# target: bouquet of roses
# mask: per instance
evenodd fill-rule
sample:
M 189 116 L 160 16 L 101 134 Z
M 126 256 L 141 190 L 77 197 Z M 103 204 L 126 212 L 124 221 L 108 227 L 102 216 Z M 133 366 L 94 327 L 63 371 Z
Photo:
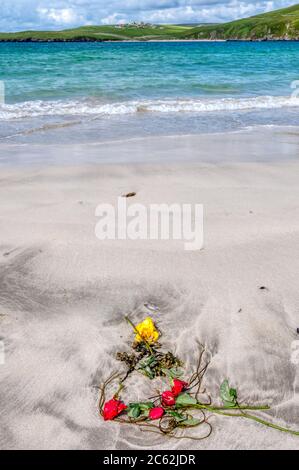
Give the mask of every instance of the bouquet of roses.
M 156 432 L 175 438 L 205 439 L 212 433 L 212 426 L 208 419 L 214 414 L 232 417 L 238 417 L 252 420 L 269 427 L 299 436 L 299 431 L 295 431 L 270 422 L 250 412 L 271 409 L 268 405 L 239 405 L 236 389 L 230 387 L 228 380 L 224 380 L 220 387 L 220 395 L 223 405 L 219 406 L 213 405 L 211 397 L 207 391 L 201 389 L 203 377 L 207 370 L 208 364 L 202 364 L 205 350 L 202 345 L 196 370 L 188 380 L 183 380 L 182 361 L 169 351 L 164 352 L 158 342 L 161 334 L 158 330 L 152 318 L 148 317 L 142 322 L 135 326 L 128 317 L 125 317 L 135 333 L 135 337 L 132 347 L 132 353 L 123 352 L 117 353 L 117 359 L 125 363 L 127 371 L 123 377 L 120 373 L 113 373 L 100 388 L 100 396 L 99 407 L 101 416 L 107 421 L 114 420 L 118 422 L 150 428 L 151 432 Z M 151 380 L 157 377 L 167 377 L 169 381 L 168 389 L 160 392 L 146 401 L 124 404 L 120 397 L 121 392 L 128 376 L 135 371 L 141 373 Z M 177 429 L 193 428 L 205 425 L 206 429 L 203 435 L 196 437 L 183 434 L 177 435 Z M 106 392 L 108 385 L 115 381 L 119 381 L 118 390 L 110 400 L 106 401 Z

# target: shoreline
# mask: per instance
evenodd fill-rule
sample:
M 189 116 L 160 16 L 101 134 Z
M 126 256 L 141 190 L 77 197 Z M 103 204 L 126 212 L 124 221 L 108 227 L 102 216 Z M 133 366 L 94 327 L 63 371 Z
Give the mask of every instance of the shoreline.
M 192 43 L 213 43 L 240 42 L 244 43 L 246 42 L 255 43 L 266 42 L 271 43 L 284 42 L 288 43 L 293 42 L 299 42 L 299 39 L 275 38 L 270 39 L 266 38 L 253 39 L 249 38 L 241 39 L 233 39 L 235 38 L 227 39 L 156 39 L 132 40 L 126 39 L 122 40 L 104 39 L 95 40 L 91 39 L 52 39 L 48 40 L 26 39 L 22 40 L 8 39 L 0 39 L 0 43 L 67 43 L 154 43 L 158 42 L 169 43 L 185 43 L 183 42 Z
M 46 144 L 36 143 L 30 141 L 24 142 L 1 140 L 0 145 L 1 154 L 0 163 L 0 168 L 35 166 L 55 166 L 59 165 L 70 166 L 74 163 L 79 166 L 86 164 L 155 164 L 198 163 L 219 165 L 233 163 L 251 163 L 255 162 L 272 163 L 297 162 L 299 152 L 299 126 L 278 126 L 270 127 L 258 126 L 254 128 L 225 132 L 177 135 L 132 137 L 126 139 L 95 141 L 83 143 L 56 143 L 50 142 Z

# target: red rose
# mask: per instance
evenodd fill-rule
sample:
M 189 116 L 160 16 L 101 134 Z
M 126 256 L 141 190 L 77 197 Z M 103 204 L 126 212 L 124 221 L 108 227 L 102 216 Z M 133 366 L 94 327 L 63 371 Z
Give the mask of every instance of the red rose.
M 122 402 L 113 398 L 109 401 L 105 403 L 103 413 L 104 420 L 112 420 L 116 417 L 123 411 L 127 408 L 125 404 Z
M 176 398 L 184 389 L 188 387 L 188 383 L 177 379 L 174 379 L 173 382 L 173 386 L 171 391 Z
M 162 393 L 162 404 L 165 406 L 171 406 L 175 405 L 175 397 L 172 391 L 166 391 Z
M 164 409 L 161 407 L 154 407 L 156 408 L 152 408 L 149 413 L 149 418 L 152 420 L 160 419 L 164 414 Z

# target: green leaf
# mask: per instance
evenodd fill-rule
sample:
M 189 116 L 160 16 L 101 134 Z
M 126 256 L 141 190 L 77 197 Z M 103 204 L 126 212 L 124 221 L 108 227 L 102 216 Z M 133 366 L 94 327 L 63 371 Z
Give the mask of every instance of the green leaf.
M 128 411 L 127 413 L 130 418 L 137 419 L 140 415 L 141 411 L 140 407 L 138 403 L 130 403 L 128 407 Z
M 154 407 L 154 404 L 151 402 L 138 402 L 134 403 L 130 403 L 128 407 L 128 415 L 129 417 L 134 419 L 144 417 L 148 417 L 150 409 Z
M 197 404 L 197 399 L 191 396 L 187 393 L 182 393 L 177 397 L 176 401 L 176 405 L 179 406 L 187 406 Z
M 141 410 L 148 409 L 150 409 L 154 407 L 154 404 L 151 402 L 133 402 L 129 404 L 129 407 L 132 407 L 139 406 Z
M 235 407 L 237 403 L 237 393 L 236 389 L 232 388 L 230 388 L 228 380 L 224 380 L 220 387 L 220 396 L 223 402 L 224 406 L 229 407 Z
M 138 404 L 140 405 L 139 406 L 142 411 L 150 410 L 150 409 L 154 408 L 154 404 L 151 402 L 142 402 Z
M 150 367 L 146 367 L 139 370 L 146 376 L 151 379 L 155 378 L 154 377 L 154 374 Z
M 176 411 L 171 410 L 167 412 L 167 415 L 169 415 L 175 418 L 178 423 L 186 420 L 186 416 L 181 413 L 180 413 Z
M 152 355 L 140 361 L 139 364 L 138 370 L 142 373 L 147 377 L 151 379 L 155 378 L 155 374 L 153 370 L 152 369 L 157 363 L 157 362 L 156 358 Z
M 183 375 L 183 371 L 181 369 L 173 368 L 168 369 L 164 368 L 162 370 L 165 375 L 166 376 L 171 379 L 173 379 L 181 377 Z
M 144 368 L 155 365 L 157 362 L 156 357 L 152 355 L 148 357 L 147 357 L 139 362 L 139 366 L 140 368 Z

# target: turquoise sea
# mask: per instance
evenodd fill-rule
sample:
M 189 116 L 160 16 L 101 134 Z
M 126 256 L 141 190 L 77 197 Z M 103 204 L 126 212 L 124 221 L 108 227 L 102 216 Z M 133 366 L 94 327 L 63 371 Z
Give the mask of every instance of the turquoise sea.
M 291 97 L 299 83 L 292 83 L 299 79 L 299 42 L 265 42 L 261 43 L 239 42 L 178 42 L 112 43 L 0 43 L 0 80 L 5 84 L 5 101 L 0 106 L 0 139 L 46 141 L 54 138 L 62 141 L 118 139 L 146 135 L 166 135 L 237 130 L 253 126 L 286 125 L 299 125 L 299 98 Z

